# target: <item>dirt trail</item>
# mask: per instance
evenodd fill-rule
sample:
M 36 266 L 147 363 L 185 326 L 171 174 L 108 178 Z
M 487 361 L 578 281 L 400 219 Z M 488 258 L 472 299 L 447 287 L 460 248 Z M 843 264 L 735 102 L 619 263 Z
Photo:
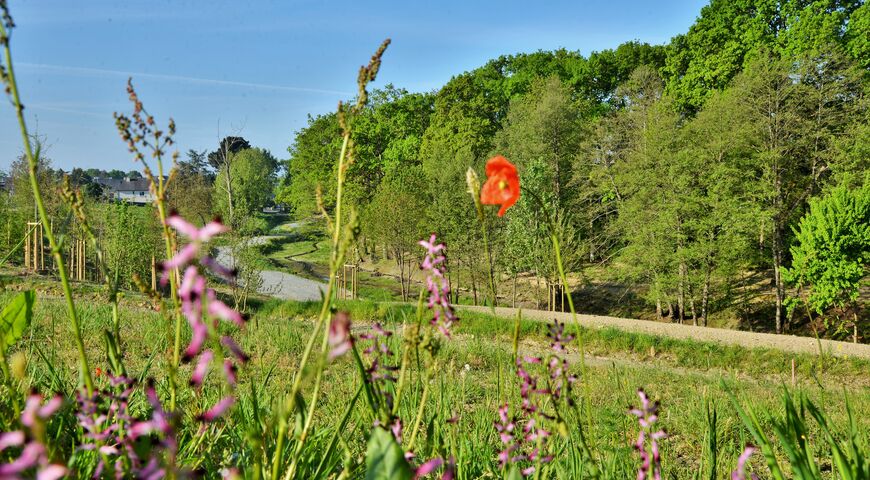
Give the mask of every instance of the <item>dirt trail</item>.
M 826 354 L 841 357 L 857 357 L 870 360 L 870 345 L 827 340 L 817 340 L 813 338 L 742 331 L 709 327 L 705 327 L 604 316 L 578 314 L 577 318 L 581 326 L 589 328 L 615 328 L 623 331 L 641 333 L 671 338 L 686 339 L 752 348 L 767 348 L 796 353 L 817 354 L 822 350 Z M 569 325 L 573 322 L 570 313 L 535 310 L 523 310 L 523 318 L 532 320 L 549 322 L 556 319 Z M 513 308 L 497 307 L 494 314 L 502 317 L 515 318 L 518 310 Z M 457 308 L 484 313 L 491 313 L 490 307 L 470 306 L 457 306 Z
M 841 357 L 854 357 L 870 359 L 870 345 L 827 340 L 817 340 L 813 338 L 705 327 L 605 316 L 578 314 L 577 318 L 581 325 L 588 328 L 615 328 L 623 331 L 641 333 L 671 338 L 686 339 L 752 348 L 766 348 L 789 352 L 809 354 L 819 354 L 820 350 L 826 354 Z M 283 299 L 300 300 L 319 300 L 327 285 L 283 272 L 266 270 L 261 273 L 263 285 L 260 289 L 260 293 Z M 572 324 L 571 313 L 538 310 L 523 310 L 524 318 L 538 321 L 551 322 L 554 318 L 567 324 Z M 515 318 L 517 312 L 515 308 L 498 307 L 494 310 L 497 316 Z M 232 258 L 227 248 L 219 251 L 219 260 L 223 263 L 231 263 Z M 456 306 L 460 308 L 485 313 L 491 312 L 490 307 Z M 253 237 L 250 241 L 259 244 L 269 241 L 273 236 Z M 295 229 L 299 225 L 294 223 L 290 227 Z

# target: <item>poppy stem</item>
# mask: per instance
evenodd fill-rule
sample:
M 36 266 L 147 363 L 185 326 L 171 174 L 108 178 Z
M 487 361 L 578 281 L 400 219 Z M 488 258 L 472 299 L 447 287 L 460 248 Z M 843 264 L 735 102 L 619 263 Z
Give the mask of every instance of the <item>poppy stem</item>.
M 495 287 L 493 260 L 490 247 L 488 235 L 488 223 L 485 216 L 481 208 L 478 213 L 481 221 L 481 226 L 483 237 L 488 269 L 488 276 L 491 299 L 491 304 L 490 306 L 493 311 L 497 305 L 497 295 Z

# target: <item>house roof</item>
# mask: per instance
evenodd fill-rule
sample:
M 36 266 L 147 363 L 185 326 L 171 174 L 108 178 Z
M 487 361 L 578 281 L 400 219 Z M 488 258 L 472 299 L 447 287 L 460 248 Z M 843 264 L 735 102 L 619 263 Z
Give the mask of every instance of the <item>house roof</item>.
M 150 187 L 148 180 L 144 178 L 132 179 L 124 178 L 126 179 L 102 178 L 94 178 L 94 181 L 115 192 L 136 191 L 149 191 Z

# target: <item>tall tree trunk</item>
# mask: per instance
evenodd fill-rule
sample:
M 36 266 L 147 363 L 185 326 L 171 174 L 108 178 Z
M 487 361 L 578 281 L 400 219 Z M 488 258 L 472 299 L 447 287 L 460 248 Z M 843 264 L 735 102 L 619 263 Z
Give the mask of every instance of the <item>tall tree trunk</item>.
M 395 253 L 396 257 L 396 261 L 399 268 L 400 285 L 402 301 L 407 301 L 407 296 L 405 282 L 404 278 L 405 270 L 405 262 L 403 256 L 403 252 L 397 249 Z
M 535 295 L 536 305 L 536 309 L 540 310 L 541 306 L 540 295 L 541 295 L 540 282 L 540 276 L 539 278 L 537 267 L 534 272 L 536 284 Z
M 474 270 L 475 270 L 473 262 L 469 264 L 469 271 L 471 279 L 473 298 L 473 303 L 476 307 L 478 304 L 477 280 Z
M 592 237 L 592 233 L 594 228 L 594 217 L 589 219 L 589 235 L 590 239 L 589 246 L 589 263 L 593 263 L 595 259 L 595 242 Z
M 517 272 L 513 272 L 513 281 L 512 302 L 512 308 L 516 308 L 517 290 Z
M 687 267 L 684 259 L 683 258 L 684 243 L 682 218 L 678 214 L 676 219 L 677 241 L 677 252 L 680 259 L 678 267 L 678 293 L 679 323 L 683 324 L 685 317 L 685 298 L 687 278 Z
M 678 315 L 678 320 L 680 324 L 683 324 L 684 319 L 685 305 L 684 279 L 685 271 L 685 264 L 681 261 L 679 265 L 678 274 L 679 279 L 678 282 L 678 295 L 677 299 Z
M 657 296 L 656 299 L 656 311 L 657 319 L 660 319 L 659 320 L 663 318 L 663 311 L 661 298 Z
M 694 295 L 691 295 L 689 298 L 690 311 L 691 313 L 693 324 L 694 326 L 698 326 L 698 318 L 696 312 Z
M 708 326 L 708 317 L 709 295 L 710 280 L 711 274 L 709 265 L 705 274 L 705 279 L 702 294 L 702 299 L 701 314 L 704 327 Z
M 783 324 L 782 313 L 785 294 L 785 288 L 782 273 L 783 250 L 782 243 L 782 233 L 778 225 L 774 229 L 772 245 L 774 277 L 776 301 L 775 314 L 775 323 L 776 333 L 782 333 L 782 328 Z

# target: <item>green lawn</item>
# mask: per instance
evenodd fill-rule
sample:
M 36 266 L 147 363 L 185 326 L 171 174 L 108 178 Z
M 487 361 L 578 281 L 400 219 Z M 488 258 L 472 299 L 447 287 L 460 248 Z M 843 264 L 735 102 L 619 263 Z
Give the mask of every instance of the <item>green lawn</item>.
M 782 415 L 780 395 L 791 382 L 791 358 L 798 366 L 795 389 L 825 408 L 833 425 L 846 425 L 846 397 L 854 412 L 870 412 L 869 365 L 866 361 L 814 357 L 666 339 L 611 330 L 583 330 L 587 367 L 585 379 L 573 389 L 580 405 L 589 405 L 589 415 L 577 415 L 566 419 L 571 439 L 583 424 L 599 463 L 616 478 L 632 478 L 638 461 L 629 444 L 637 437 L 637 424 L 626 408 L 637 404 L 636 389 L 642 387 L 662 404 L 659 423 L 670 436 L 661 443 L 664 478 L 695 478 L 696 472 L 710 470 L 706 439 L 715 431 L 719 466 L 715 478 L 726 478 L 749 437 L 727 396 L 730 391 L 761 414 Z M 451 339 L 442 341 L 425 411 L 417 458 L 454 455 L 462 478 L 501 477 L 496 458 L 500 444 L 493 425 L 497 407 L 506 401 L 516 405 L 519 398 L 511 360 L 514 322 L 483 314 L 464 313 Z M 253 358 L 240 374 L 239 405 L 226 423 L 207 432 L 208 440 L 180 451 L 181 462 L 215 472 L 231 463 L 247 470 L 256 466 L 258 448 L 245 432 L 274 432 L 272 417 L 289 386 L 319 305 L 269 300 L 257 305 L 248 328 L 240 332 L 227 326 Z M 372 420 L 361 407 L 354 410 L 345 428 L 335 430 L 359 383 L 354 364 L 347 356 L 328 368 L 316 414 L 316 427 L 303 455 L 302 473 L 311 475 L 324 457 L 327 469 L 337 473 L 350 460 L 352 478 L 362 478 L 361 462 Z M 46 390 L 71 392 L 76 382 L 76 356 L 60 299 L 39 295 L 32 329 L 16 349 L 27 356 L 28 383 Z M 125 298 L 121 314 L 126 367 L 135 378 L 155 377 L 161 394 L 167 394 L 164 370 L 169 352 L 169 324 L 144 298 L 132 293 Z M 93 367 L 107 368 L 100 332 L 110 324 L 110 309 L 95 291 L 79 302 L 86 345 Z M 415 321 L 415 310 L 409 306 L 348 301 L 337 306 L 350 312 L 357 337 L 369 322 L 378 321 L 398 332 L 402 324 Z M 520 354 L 540 354 L 547 351 L 546 325 L 524 320 L 520 325 Z M 412 364 L 409 395 L 404 396 L 397 411 L 408 429 L 418 411 L 422 371 Z M 219 392 L 207 386 L 201 393 L 184 388 L 181 402 L 194 413 L 216 399 Z M 571 448 L 553 466 L 552 474 L 560 478 L 579 478 L 575 449 Z M 862 414 L 856 417 L 864 443 L 868 441 L 870 418 Z M 569 355 L 572 373 L 581 374 L 576 342 Z M 323 454 L 337 430 L 343 442 L 326 458 Z M 710 430 L 708 407 L 719 412 L 715 430 Z M 397 353 L 402 341 L 398 333 L 388 342 Z M 820 448 L 820 462 L 830 465 L 830 452 Z M 758 454 L 750 463 L 759 471 L 762 460 Z M 820 433 L 815 427 L 808 434 L 817 443 Z M 11 299 L 11 292 L 0 296 L 2 304 Z M 180 374 L 185 379 L 191 368 L 186 365 Z

